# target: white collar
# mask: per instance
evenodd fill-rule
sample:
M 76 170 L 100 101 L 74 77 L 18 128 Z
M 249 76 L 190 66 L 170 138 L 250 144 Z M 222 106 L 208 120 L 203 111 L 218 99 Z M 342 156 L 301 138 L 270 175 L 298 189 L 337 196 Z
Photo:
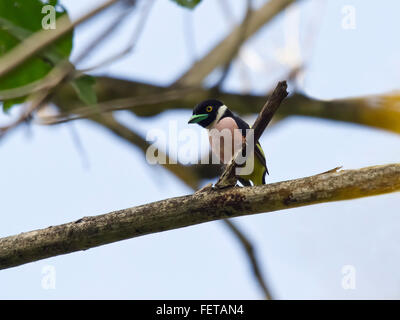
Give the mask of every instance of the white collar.
M 216 123 L 220 122 L 219 121 L 222 117 L 227 109 L 228 109 L 226 105 L 222 105 L 218 110 L 216 117 L 216 119 L 207 126 L 206 129 L 210 129 L 214 127 Z

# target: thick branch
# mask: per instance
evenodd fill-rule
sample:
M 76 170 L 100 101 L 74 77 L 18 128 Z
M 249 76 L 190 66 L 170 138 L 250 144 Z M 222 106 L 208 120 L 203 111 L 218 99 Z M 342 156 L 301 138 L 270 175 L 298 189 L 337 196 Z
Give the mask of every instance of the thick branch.
M 172 92 L 170 88 L 138 82 L 106 77 L 97 77 L 96 92 L 101 102 L 124 99 L 125 109 L 130 110 L 139 116 L 152 116 L 171 109 L 191 109 L 200 101 L 216 96 L 233 110 L 243 115 L 257 113 L 259 112 L 259 106 L 265 102 L 265 96 L 249 95 L 244 95 L 226 92 L 216 92 L 202 88 L 192 88 L 177 98 L 165 99 L 163 103 L 158 97 Z M 314 99 L 302 94 L 294 94 L 288 97 L 276 113 L 276 117 L 281 118 L 294 115 L 322 118 L 364 125 L 382 129 L 400 134 L 400 109 L 396 107 L 400 100 L 400 93 L 386 94 L 356 98 L 327 101 Z M 80 106 L 79 98 L 70 86 L 65 86 L 54 95 L 53 101 L 63 112 L 72 113 L 74 108 Z M 64 120 L 68 115 L 57 118 L 43 119 L 47 121 Z M 119 102 L 115 104 L 116 110 L 121 110 Z M 87 112 L 93 114 L 91 105 Z M 113 111 L 112 106 L 106 111 Z
M 86 217 L 74 222 L 39 230 L 24 233 L 0 239 L 0 270 L 50 257 L 90 248 L 130 238 L 221 219 L 274 211 L 326 202 L 351 199 L 387 193 L 400 190 L 400 163 L 365 168 L 358 170 L 348 170 L 324 174 L 261 186 L 241 188 L 231 188 L 223 190 L 207 192 L 199 192 L 192 195 L 168 199 L 93 217 Z

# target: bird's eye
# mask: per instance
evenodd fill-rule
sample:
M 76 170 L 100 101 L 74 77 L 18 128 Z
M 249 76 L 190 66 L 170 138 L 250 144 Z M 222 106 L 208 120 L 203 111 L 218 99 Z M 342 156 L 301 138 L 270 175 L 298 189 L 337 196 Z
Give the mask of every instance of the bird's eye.
M 213 109 L 213 107 L 211 106 L 207 106 L 206 109 L 207 112 L 211 112 Z

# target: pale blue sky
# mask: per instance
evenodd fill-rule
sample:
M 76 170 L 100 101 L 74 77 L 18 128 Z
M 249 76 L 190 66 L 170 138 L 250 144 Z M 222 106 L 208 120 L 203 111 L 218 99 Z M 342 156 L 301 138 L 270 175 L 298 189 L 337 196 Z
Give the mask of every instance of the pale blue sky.
M 75 220 L 83 216 L 94 215 L 192 192 L 162 168 L 147 165 L 141 152 L 86 120 L 55 127 L 22 127 L 0 142 L 0 185 L 2 222 L 0 226 L 0 237 Z M 260 299 L 262 295 L 252 278 L 248 264 L 235 240 L 219 221 L 137 238 L 0 271 L 0 298 L 67 299 L 181 299 Z M 400 244 L 399 193 L 351 201 L 325 204 L 235 219 L 256 245 L 261 264 L 275 297 L 283 299 L 332 298 L 400 298 Z M 398 1 L 351 1 L 331 0 L 317 10 L 319 1 L 303 1 L 301 5 L 301 30 L 306 29 L 312 16 L 320 17 L 314 44 L 307 43 L 302 50 L 310 55 L 304 77 L 305 93 L 321 98 L 334 98 L 387 92 L 400 88 L 400 46 L 393 35 L 400 26 L 397 16 L 400 6 Z M 269 165 L 271 182 L 311 175 L 342 165 L 347 169 L 399 161 L 400 137 L 391 133 L 350 124 L 296 117 L 287 120 L 267 130 L 261 140 Z M 143 35 L 134 53 L 98 73 L 164 84 L 170 83 L 189 66 L 192 58 L 186 49 L 183 33 L 185 15 L 193 15 L 197 56 L 203 55 L 228 32 L 229 26 L 215 1 L 206 0 L 193 12 L 188 12 L 166 0 L 157 0 Z M 180 127 L 184 128 L 191 111 L 166 112 L 154 118 L 142 119 L 121 111 L 117 117 L 144 134 L 151 128 L 166 128 L 171 120 L 178 121 Z M 274 50 L 281 42 L 283 26 L 281 16 L 249 42 L 251 47 L 271 64 Z M 129 35 L 136 17 L 124 25 L 123 32 L 104 46 L 99 54 L 91 57 L 82 66 L 91 65 L 121 48 Z M 284 69 L 278 65 L 272 73 L 250 72 L 252 92 L 262 93 L 284 74 Z M 104 25 L 101 18 L 78 29 L 75 39 L 74 57 L 93 31 Z M 356 30 L 343 30 L 341 26 L 343 4 L 356 7 Z M 356 290 L 344 290 L 341 286 L 343 265 L 353 265 L 356 269 Z M 74 19 L 98 1 L 64 0 Z M 42 268 L 49 265 L 56 269 L 56 289 L 42 289 Z M 239 73 L 235 68 L 225 87 L 229 90 L 241 90 Z M 244 1 L 236 1 L 233 10 L 237 21 L 243 15 Z M 84 152 L 80 153 L 74 142 L 74 132 L 79 135 Z M 2 123 L 8 118 L 0 116 Z M 265 1 L 254 1 L 259 5 Z

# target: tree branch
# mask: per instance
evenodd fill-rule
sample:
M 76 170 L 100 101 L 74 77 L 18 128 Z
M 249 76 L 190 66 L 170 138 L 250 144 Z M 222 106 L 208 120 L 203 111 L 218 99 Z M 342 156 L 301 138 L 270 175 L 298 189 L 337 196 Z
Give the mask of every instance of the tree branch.
M 96 77 L 96 91 L 101 105 L 110 112 L 115 110 L 107 101 L 114 100 L 119 103 L 114 105 L 116 110 L 129 110 L 140 116 L 148 117 L 161 113 L 166 110 L 177 109 L 191 109 L 200 101 L 216 96 L 233 110 L 242 115 L 258 113 L 260 107 L 265 101 L 265 96 L 251 95 L 245 95 L 227 92 L 216 92 L 203 88 L 181 88 L 186 91 L 178 97 L 172 97 L 177 93 L 182 91 L 146 83 L 106 77 Z M 290 116 L 296 115 L 320 118 L 359 124 L 389 131 L 400 134 L 400 109 L 396 107 L 400 101 L 400 94 L 395 92 L 371 96 L 333 100 L 329 101 L 316 99 L 299 93 L 294 94 L 288 97 L 276 113 L 276 117 L 281 119 Z M 78 108 L 82 113 L 93 114 L 94 106 L 80 108 L 81 104 L 74 90 L 69 85 L 59 89 L 53 98 L 53 102 L 59 107 L 64 114 L 59 117 L 44 118 L 42 122 L 69 121 L 67 113 L 74 114 L 74 108 Z M 163 101 L 158 100 L 158 95 L 167 98 Z M 75 115 L 71 115 L 72 121 Z
M 237 226 L 234 222 L 229 219 L 223 220 L 226 225 L 235 236 L 236 238 L 242 246 L 248 258 L 251 265 L 253 274 L 264 294 L 266 300 L 272 300 L 272 295 L 263 276 L 255 253 L 255 249 L 252 243 L 248 239 L 245 235 Z
M 233 29 L 231 33 L 204 57 L 193 65 L 182 77 L 176 81 L 174 85 L 181 86 L 198 86 L 217 66 L 226 65 L 231 60 L 236 48 L 242 43 L 254 34 L 263 26 L 289 5 L 296 0 L 270 0 L 255 12 L 252 11 L 247 15 L 251 18 L 245 20 L 245 25 L 240 25 Z
M 393 192 L 400 190 L 400 163 L 370 167 L 357 170 L 346 170 L 254 187 L 236 188 L 223 189 L 218 191 L 200 192 L 191 195 L 168 199 L 92 217 L 85 217 L 77 221 L 44 229 L 24 233 L 0 239 L 0 269 L 8 268 L 50 257 L 86 249 L 126 239 L 153 233 L 180 228 L 211 221 L 259 213 L 268 212 L 333 201 L 345 200 Z

